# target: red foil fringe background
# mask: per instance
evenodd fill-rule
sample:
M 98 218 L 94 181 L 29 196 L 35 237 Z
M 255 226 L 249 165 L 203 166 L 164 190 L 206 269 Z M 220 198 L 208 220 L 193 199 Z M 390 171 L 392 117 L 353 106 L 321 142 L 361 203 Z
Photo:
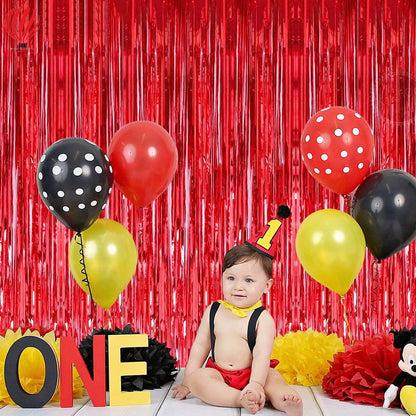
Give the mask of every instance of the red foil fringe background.
M 131 322 L 133 328 L 168 344 L 184 366 L 204 308 L 221 295 L 220 278 L 222 257 L 227 249 L 249 237 L 275 215 L 279 204 L 287 203 L 293 214 L 279 230 L 279 256 L 274 273 L 275 283 L 265 302 L 276 321 L 278 333 L 310 327 L 347 337 L 339 296 L 317 283 L 304 272 L 295 254 L 296 231 L 304 218 L 318 209 L 333 208 L 348 211 L 348 200 L 325 189 L 313 180 L 301 162 L 299 144 L 302 129 L 312 114 L 329 105 L 345 106 L 360 112 L 374 130 L 376 142 L 374 162 L 369 173 L 379 169 L 398 168 L 415 175 L 415 105 L 416 99 L 415 8 L 413 1 L 370 1 L 334 0 L 288 1 L 163 0 L 1 1 L 0 116 L 1 131 L 0 158 L 0 333 L 21 326 L 75 336 L 78 341 L 94 328 L 107 325 L 110 317 L 99 307 L 96 323 L 91 302 L 71 277 L 67 259 L 68 246 L 73 234 L 50 214 L 37 193 L 36 170 L 41 155 L 49 145 L 64 137 L 84 137 L 107 151 L 113 134 L 124 124 L 141 118 L 158 122 L 170 132 L 178 147 L 179 161 L 176 176 L 164 195 L 143 210 L 135 207 L 114 188 L 103 216 L 119 221 L 131 232 L 139 253 L 137 273 L 111 310 L 111 325 L 121 327 Z M 414 325 L 415 249 L 413 244 L 377 265 L 368 250 L 364 266 L 345 299 L 353 336 L 356 340 L 394 328 Z

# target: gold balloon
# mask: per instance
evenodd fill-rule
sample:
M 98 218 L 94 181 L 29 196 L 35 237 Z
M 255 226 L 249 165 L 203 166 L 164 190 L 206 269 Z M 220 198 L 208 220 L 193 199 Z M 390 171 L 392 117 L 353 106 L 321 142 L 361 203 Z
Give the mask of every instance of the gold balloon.
M 81 233 L 84 248 L 85 264 L 87 274 L 91 289 L 93 299 L 97 304 L 106 309 L 112 306 L 117 298 L 129 283 L 136 269 L 138 254 L 133 238 L 126 228 L 119 223 L 109 219 L 99 219 L 90 227 Z M 80 251 L 79 238 L 74 235 L 69 248 L 69 266 L 74 277 L 79 286 L 89 295 L 89 290 L 84 281 L 85 276 L 82 272 L 81 257 Z
M 296 252 L 299 260 L 306 272 L 317 281 L 342 296 L 348 291 L 363 265 L 366 244 L 364 235 L 358 223 L 349 214 L 333 209 L 325 209 L 313 213 L 306 218 L 300 226 L 296 238 Z

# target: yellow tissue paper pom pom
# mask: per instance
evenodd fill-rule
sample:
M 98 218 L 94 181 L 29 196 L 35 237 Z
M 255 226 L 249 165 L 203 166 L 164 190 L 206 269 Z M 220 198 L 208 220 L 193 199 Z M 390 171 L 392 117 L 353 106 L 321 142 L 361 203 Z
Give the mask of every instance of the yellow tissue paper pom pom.
M 35 348 L 28 347 L 22 352 L 19 362 L 19 379 L 22 387 L 28 394 L 37 394 L 43 387 L 45 376 L 45 364 L 42 354 Z M 15 332 L 9 329 L 6 333 L 4 337 L 0 337 L 0 403 L 5 404 L 15 404 L 11 398 L 5 386 L 4 371 L 5 360 L 8 352 L 13 343 L 23 335 L 20 328 Z M 73 370 L 73 398 L 81 398 L 84 394 L 84 389 L 83 384 L 75 368 Z M 54 332 L 52 331 L 44 335 L 43 339 L 49 343 L 55 352 L 60 363 L 60 340 L 55 338 Z M 39 332 L 27 330 L 23 336 L 34 336 L 41 337 Z M 60 401 L 60 387 L 58 386 L 57 390 L 51 401 Z
M 345 349 L 342 339 L 335 334 L 328 335 L 309 329 L 305 331 L 290 332 L 283 336 L 279 334 L 275 340 L 271 356 L 271 359 L 276 359 L 280 362 L 275 368 L 282 376 L 288 384 L 293 384 L 306 386 L 321 385 L 323 377 L 328 373 L 330 366 L 329 361 L 333 361 L 333 355 Z

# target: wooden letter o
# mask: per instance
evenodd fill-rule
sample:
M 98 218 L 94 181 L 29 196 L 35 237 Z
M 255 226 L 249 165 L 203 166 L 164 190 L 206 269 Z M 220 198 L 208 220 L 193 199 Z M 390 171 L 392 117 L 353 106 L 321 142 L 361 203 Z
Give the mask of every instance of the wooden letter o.
M 8 352 L 5 361 L 4 370 L 5 384 L 8 392 L 13 401 L 18 405 L 24 408 L 40 408 L 50 401 L 55 393 L 59 379 L 58 362 L 54 351 L 48 342 L 39 337 L 33 336 L 24 336 L 13 343 Z M 45 364 L 45 378 L 43 388 L 36 394 L 28 394 L 22 387 L 19 378 L 18 369 L 20 357 L 23 351 L 29 347 L 36 348 L 42 354 Z

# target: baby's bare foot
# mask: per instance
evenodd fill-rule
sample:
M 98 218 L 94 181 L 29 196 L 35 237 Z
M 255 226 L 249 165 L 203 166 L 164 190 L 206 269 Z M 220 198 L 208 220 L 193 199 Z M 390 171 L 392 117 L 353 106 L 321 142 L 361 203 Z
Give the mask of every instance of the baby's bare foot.
M 285 411 L 287 415 L 288 416 L 302 416 L 303 414 L 303 407 L 301 398 L 299 396 L 292 394 L 284 394 L 281 398 L 282 403 L 281 410 Z
M 242 406 L 250 413 L 253 414 L 257 413 L 261 408 L 260 403 L 259 405 L 260 399 L 260 394 L 256 392 L 252 391 L 247 391 L 242 398 L 241 401 Z

